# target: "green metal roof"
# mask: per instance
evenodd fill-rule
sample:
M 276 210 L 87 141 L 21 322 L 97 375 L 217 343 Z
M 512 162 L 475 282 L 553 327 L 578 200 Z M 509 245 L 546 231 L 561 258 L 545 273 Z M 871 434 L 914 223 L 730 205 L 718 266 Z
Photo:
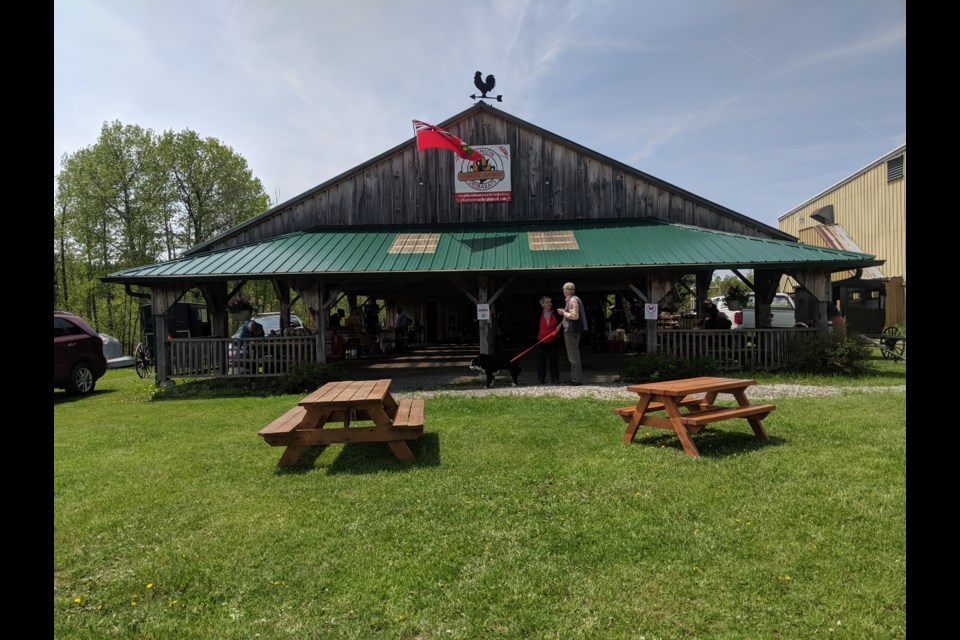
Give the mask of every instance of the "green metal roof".
M 866 254 L 819 247 L 789 241 L 754 238 L 649 219 L 606 220 L 454 225 L 419 225 L 415 227 L 320 227 L 251 244 L 120 271 L 101 279 L 106 282 L 146 284 L 159 281 L 366 274 L 499 272 L 681 267 L 742 268 L 820 268 L 837 270 L 880 265 L 884 262 Z M 578 249 L 530 250 L 529 232 L 556 232 L 571 231 Z M 433 253 L 390 253 L 390 249 L 399 234 L 437 234 Z

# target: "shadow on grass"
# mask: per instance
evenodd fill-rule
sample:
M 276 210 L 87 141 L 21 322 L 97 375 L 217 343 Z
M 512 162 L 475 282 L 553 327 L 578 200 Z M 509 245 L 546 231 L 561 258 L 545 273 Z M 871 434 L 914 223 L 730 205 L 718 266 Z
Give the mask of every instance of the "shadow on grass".
M 263 397 L 281 395 L 277 388 L 276 380 L 271 379 L 239 378 L 237 379 L 205 379 L 181 381 L 174 386 L 157 390 L 152 396 L 151 401 L 245 397 Z
M 307 448 L 301 455 L 297 463 L 289 468 L 277 468 L 275 472 L 279 475 L 290 474 L 299 474 L 316 471 L 316 461 L 329 446 L 339 447 L 340 451 L 326 470 L 329 475 L 344 473 L 355 474 L 377 473 L 383 471 L 403 471 L 414 468 L 440 466 L 440 450 L 439 435 L 435 433 L 424 433 L 418 440 L 406 441 L 415 458 L 414 462 L 402 462 L 395 457 L 386 443 L 380 442 L 364 442 L 330 445 L 320 445 Z
M 876 365 L 870 364 L 865 376 L 881 378 L 888 378 L 898 384 L 906 384 L 906 375 L 905 368 L 906 364 L 904 360 L 899 360 L 895 362 L 891 360 L 889 366 L 897 365 L 904 368 L 901 370 L 881 369 Z
M 769 440 L 760 440 L 753 433 L 748 426 L 746 431 L 733 431 L 708 428 L 690 437 L 702 457 L 722 458 L 727 456 L 746 453 L 784 444 L 786 440 L 780 437 L 771 435 Z M 682 445 L 678 437 L 671 432 L 662 431 L 648 436 L 637 435 L 632 444 L 654 448 L 669 448 L 684 452 Z
M 103 389 L 105 390 L 94 389 L 94 391 L 85 395 L 70 395 L 63 391 L 54 391 L 53 396 L 53 405 L 70 403 L 94 396 L 101 396 L 116 392 L 116 389 Z

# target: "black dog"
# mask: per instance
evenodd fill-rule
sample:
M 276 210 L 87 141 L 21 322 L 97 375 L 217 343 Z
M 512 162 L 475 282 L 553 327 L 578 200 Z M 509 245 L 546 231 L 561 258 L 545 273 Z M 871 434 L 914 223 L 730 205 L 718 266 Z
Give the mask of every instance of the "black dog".
M 476 371 L 483 371 L 486 375 L 486 387 L 491 388 L 494 384 L 496 375 L 502 371 L 509 371 L 513 380 L 513 387 L 518 385 L 518 377 L 521 371 L 520 366 L 515 362 L 510 362 L 509 356 L 493 356 L 485 354 L 481 354 L 470 361 L 469 369 Z

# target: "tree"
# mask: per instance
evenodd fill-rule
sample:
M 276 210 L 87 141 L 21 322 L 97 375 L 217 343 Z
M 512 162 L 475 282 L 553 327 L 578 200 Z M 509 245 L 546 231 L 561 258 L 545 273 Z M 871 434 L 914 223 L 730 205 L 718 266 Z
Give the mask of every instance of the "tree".
M 175 257 L 178 253 L 265 210 L 270 204 L 259 180 L 252 176 L 243 157 L 213 138 L 201 139 L 194 131 L 167 132 L 159 138 L 151 130 L 118 122 L 104 123 L 95 144 L 64 156 L 55 182 L 54 221 L 55 307 L 80 314 L 99 330 L 122 338 L 138 336 L 136 304 L 129 296 L 116 296 L 116 286 L 103 284 L 99 278 L 110 273 Z M 124 341 L 128 354 L 132 347 L 130 339 Z
M 731 285 L 735 285 L 744 289 L 744 283 L 737 275 L 731 272 L 725 272 L 723 276 L 718 275 L 714 275 L 709 290 L 711 297 L 724 296 Z M 753 270 L 740 271 L 752 285 L 753 277 Z M 748 289 L 752 289 L 752 286 Z
M 165 132 L 160 141 L 161 152 L 169 170 L 170 186 L 175 212 L 178 245 L 188 248 L 216 235 L 269 208 L 269 197 L 264 191 L 260 180 L 252 176 L 245 159 L 214 138 L 201 139 L 197 133 L 188 129 L 179 133 Z

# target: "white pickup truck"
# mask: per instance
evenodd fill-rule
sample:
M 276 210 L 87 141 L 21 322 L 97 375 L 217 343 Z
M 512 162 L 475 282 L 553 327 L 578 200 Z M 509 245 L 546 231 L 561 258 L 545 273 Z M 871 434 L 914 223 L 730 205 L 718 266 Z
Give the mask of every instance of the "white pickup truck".
M 750 292 L 748 300 L 743 309 L 735 311 L 729 310 L 722 296 L 711 298 L 722 314 L 732 321 L 732 329 L 745 329 L 756 328 L 755 315 L 755 295 Z M 771 314 L 771 328 L 790 328 L 803 325 L 796 322 L 794 302 L 787 293 L 776 293 L 770 306 Z

